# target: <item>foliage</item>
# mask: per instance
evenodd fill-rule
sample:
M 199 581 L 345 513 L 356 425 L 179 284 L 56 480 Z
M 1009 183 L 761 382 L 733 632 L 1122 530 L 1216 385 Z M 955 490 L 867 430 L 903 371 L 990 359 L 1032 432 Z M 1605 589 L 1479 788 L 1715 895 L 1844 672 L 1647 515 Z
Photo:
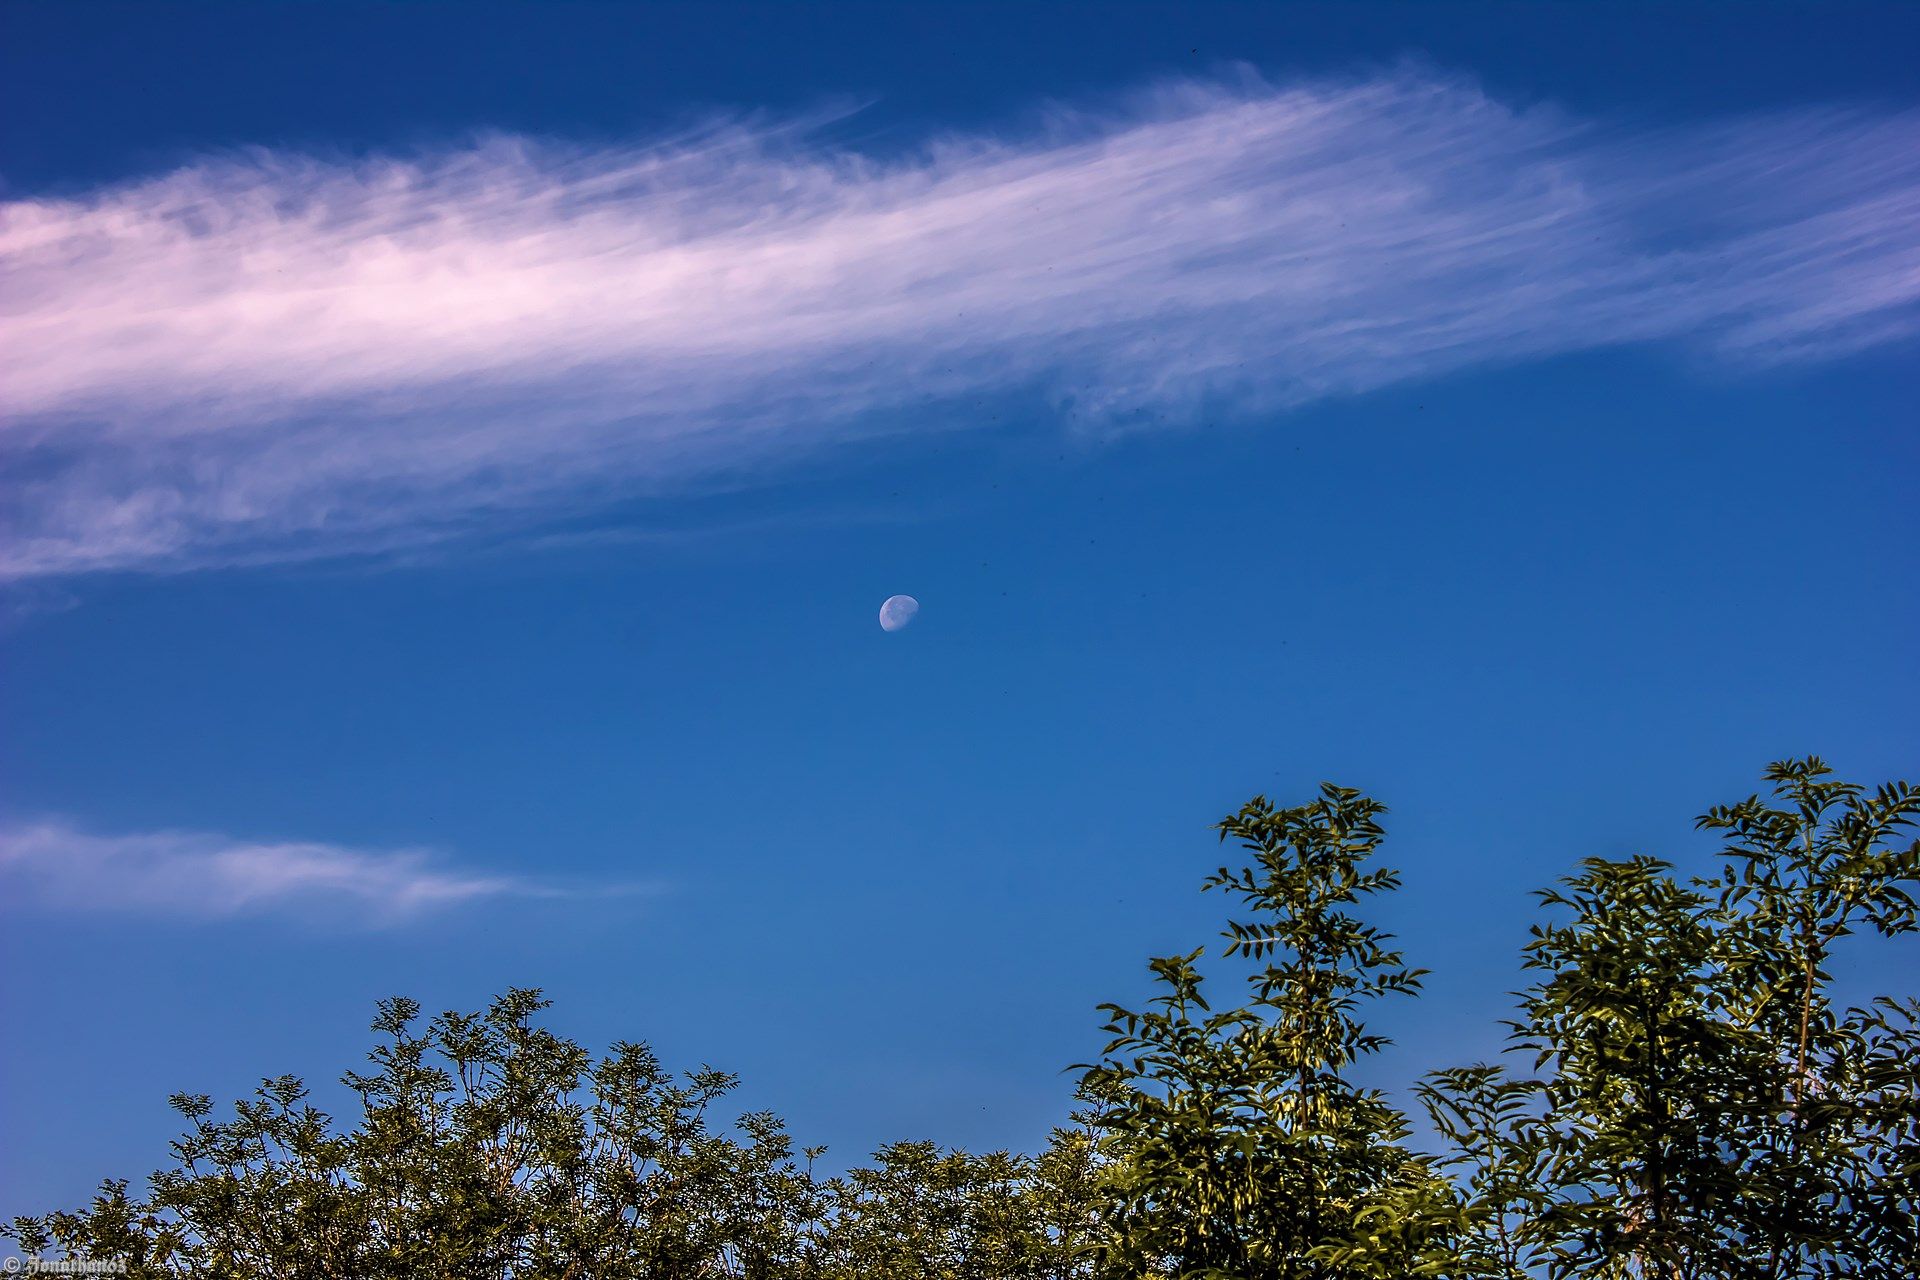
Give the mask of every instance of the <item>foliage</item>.
M 1888 1277 L 1920 1274 L 1915 1188 L 1920 1152 L 1914 1062 L 1920 1060 L 1920 1006 L 1891 996 L 1845 1011 L 1833 1007 L 1828 965 L 1837 943 L 1865 927 L 1887 937 L 1914 931 L 1920 842 L 1901 840 L 1920 812 L 1920 791 L 1898 782 L 1873 790 L 1834 781 L 1818 758 L 1777 763 L 1766 772 L 1775 793 L 1707 811 L 1697 825 L 1728 838 L 1719 874 L 1681 882 L 1659 858 L 1591 859 L 1541 899 L 1565 918 L 1535 927 L 1524 963 L 1543 977 L 1525 994 L 1513 1036 L 1540 1076 L 1516 1079 L 1491 1066 L 1435 1075 L 1420 1091 L 1465 1176 L 1473 1240 L 1461 1248 L 1509 1275 L 1691 1278 Z
M 827 1184 L 828 1214 L 807 1274 L 827 1280 L 918 1280 L 923 1277 L 1002 1277 L 1012 1280 L 1065 1280 L 1090 1274 L 1085 1248 L 1094 1213 L 1092 1114 L 1082 1112 L 1072 1127 L 1055 1130 L 1045 1152 L 1035 1158 L 1000 1151 L 977 1157 L 960 1151 L 943 1152 L 926 1142 L 892 1144 L 875 1153 L 876 1166 L 856 1170 Z
M 1357 1017 L 1362 1000 L 1417 990 L 1420 975 L 1387 946 L 1390 938 L 1348 912 L 1361 898 L 1395 888 L 1396 872 L 1364 867 L 1380 841 L 1382 805 L 1352 790 L 1327 784 L 1310 804 L 1280 810 L 1260 796 L 1218 825 L 1222 840 L 1234 839 L 1253 856 L 1253 866 L 1220 870 L 1205 883 L 1236 898 L 1248 915 L 1227 921 L 1225 954 L 1255 961 L 1245 1005 L 1215 1012 L 1204 995 L 1197 951 L 1150 962 L 1161 992 L 1143 1012 L 1108 1004 L 1110 1044 L 1086 1077 L 1089 1090 L 1108 1100 L 1105 1184 L 1111 1195 L 1099 1252 L 1106 1270 L 1121 1275 L 1284 1277 L 1365 1274 L 1362 1258 L 1394 1250 L 1401 1275 L 1425 1249 L 1424 1239 L 1402 1239 L 1388 1228 L 1408 1221 L 1406 1199 L 1424 1202 L 1440 1192 L 1432 1173 L 1404 1145 L 1406 1122 L 1378 1093 L 1351 1083 L 1348 1067 L 1386 1044 Z
M 1358 1280 L 1603 1277 L 1607 1280 L 1892 1280 L 1920 1273 L 1920 1002 L 1895 993 L 1841 1008 L 1830 969 L 1853 935 L 1915 932 L 1920 791 L 1901 782 L 1867 790 L 1808 758 L 1770 767 L 1771 795 L 1709 810 L 1698 825 L 1725 842 L 1710 874 L 1688 877 L 1660 858 L 1588 859 L 1549 891 L 1522 957 L 1531 978 L 1510 1025 L 1517 1068 L 1477 1064 L 1435 1072 L 1412 1087 L 1436 1143 L 1420 1153 L 1404 1116 L 1352 1072 L 1385 1043 L 1360 1017 L 1376 996 L 1417 993 L 1421 976 L 1358 911 L 1399 877 L 1373 865 L 1384 807 L 1355 791 L 1328 785 L 1308 804 L 1279 809 L 1260 796 L 1217 826 L 1250 857 L 1204 882 L 1233 900 L 1221 961 L 1245 966 L 1244 996 L 1232 1009 L 1210 1006 L 1200 950 L 1150 961 L 1158 992 L 1140 1012 L 1106 1004 L 1108 1046 L 1082 1077 L 1081 1106 L 1036 1155 L 947 1151 L 919 1141 L 883 1146 L 870 1166 L 823 1178 L 770 1113 L 713 1121 L 736 1080 L 710 1067 L 674 1076 L 643 1043 L 617 1043 L 603 1060 L 539 1025 L 540 993 L 510 990 L 482 1014 L 444 1014 L 423 1024 L 414 1001 L 383 1002 L 368 1070 L 345 1075 L 362 1113 L 350 1128 L 315 1109 L 298 1078 L 272 1078 L 220 1120 L 204 1095 L 171 1099 L 189 1129 L 141 1194 L 110 1180 L 87 1209 L 13 1220 L 5 1231 L 31 1252 L 125 1261 L 133 1277 L 573 1277 L 693 1280 Z
M 386 1000 L 373 1026 L 386 1037 L 369 1055 L 373 1070 L 344 1076 L 363 1104 L 360 1124 L 341 1134 L 294 1077 L 269 1080 L 226 1121 L 214 1119 L 208 1098 L 179 1095 L 171 1101 L 191 1128 L 175 1145 L 176 1167 L 153 1174 L 147 1198 L 133 1197 L 124 1181 L 106 1183 L 89 1209 L 14 1220 L 9 1233 L 35 1255 L 55 1245 L 70 1256 L 126 1260 L 134 1277 L 418 1278 L 449 1277 L 739 1278 L 952 1277 L 983 1274 L 1043 1278 L 1074 1275 L 1076 1219 L 1088 1201 L 1090 1138 L 1084 1128 L 1060 1131 L 1042 1156 L 942 1154 L 928 1144 L 903 1144 L 880 1151 L 878 1168 L 824 1180 L 810 1172 L 818 1147 L 796 1159 L 782 1122 L 764 1112 L 742 1115 L 731 1133 L 714 1131 L 708 1114 L 736 1085 L 735 1077 L 706 1067 L 676 1079 L 644 1044 L 620 1044 L 602 1061 L 532 1021 L 546 1003 L 536 991 L 512 990 L 482 1015 L 443 1014 L 421 1030 L 414 1001 Z

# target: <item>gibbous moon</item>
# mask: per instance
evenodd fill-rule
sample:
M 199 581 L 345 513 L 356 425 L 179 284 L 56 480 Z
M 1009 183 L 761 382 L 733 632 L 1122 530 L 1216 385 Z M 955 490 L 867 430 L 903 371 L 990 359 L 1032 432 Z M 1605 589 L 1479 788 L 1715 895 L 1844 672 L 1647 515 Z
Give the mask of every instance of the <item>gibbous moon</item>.
M 907 595 L 895 595 L 888 598 L 881 607 L 879 613 L 879 623 L 883 630 L 890 632 L 898 631 L 908 625 L 919 609 L 919 603 L 914 597 Z

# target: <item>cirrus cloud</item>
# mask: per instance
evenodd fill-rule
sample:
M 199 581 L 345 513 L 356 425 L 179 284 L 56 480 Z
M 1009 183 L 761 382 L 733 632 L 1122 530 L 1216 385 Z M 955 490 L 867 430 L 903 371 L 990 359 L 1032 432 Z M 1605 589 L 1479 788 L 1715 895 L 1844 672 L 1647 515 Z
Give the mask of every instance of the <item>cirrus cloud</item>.
M 503 137 L 437 153 L 343 161 L 257 150 L 75 197 L 14 200 L 0 210 L 7 379 L 0 397 L 7 539 L 0 575 L 16 579 L 109 570 L 162 570 L 402 548 L 775 466 L 834 441 L 949 424 L 965 397 L 1031 395 L 1083 428 L 1263 412 L 1451 371 L 1618 344 L 1664 342 L 1739 363 L 1820 359 L 1912 336 L 1920 319 L 1920 118 L 1910 111 L 1813 109 L 1684 128 L 1634 131 L 1506 105 L 1457 80 L 1411 71 L 1336 82 L 1175 85 L 1105 114 L 1058 110 L 1021 137 L 951 137 L 887 160 L 832 145 L 817 128 L 736 121 L 645 146 L 585 148 Z
M 108 835 L 88 834 L 62 821 L 48 820 L 0 830 L 0 880 L 10 884 L 10 899 L 40 908 L 91 913 L 103 911 L 207 919 L 300 911 L 343 912 L 364 923 L 393 924 L 438 910 L 503 897 L 552 896 L 558 891 L 518 877 L 472 873 L 447 865 L 443 859 L 423 850 L 363 850 L 315 842 L 256 842 L 211 834 L 174 831 Z

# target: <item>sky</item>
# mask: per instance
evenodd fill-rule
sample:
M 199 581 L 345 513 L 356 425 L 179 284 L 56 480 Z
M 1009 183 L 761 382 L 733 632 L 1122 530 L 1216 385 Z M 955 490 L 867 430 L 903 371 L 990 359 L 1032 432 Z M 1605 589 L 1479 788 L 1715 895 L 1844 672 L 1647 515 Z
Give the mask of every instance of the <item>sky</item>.
M 740 1108 L 770 1107 L 843 1164 L 892 1139 L 1032 1149 L 1066 1110 L 1072 1065 L 1100 1050 L 1098 1002 L 1146 997 L 1145 959 L 1212 942 L 1224 908 L 1197 887 L 1222 857 L 1208 826 L 1256 793 L 1297 803 L 1327 779 L 1379 796 L 1405 889 L 1377 910 L 1429 977 L 1425 997 L 1378 1008 L 1382 1081 L 1497 1053 L 1535 891 L 1587 856 L 1651 852 L 1705 869 L 1695 814 L 1752 792 L 1767 761 L 1815 752 L 1866 783 L 1914 773 L 1920 277 L 1920 10 L 1908 5 L 133 5 L 15 2 L 0 10 L 0 519 L 0 1213 L 49 1209 L 164 1163 L 173 1091 L 232 1098 L 290 1071 L 336 1108 L 381 996 L 470 1010 L 511 985 L 545 988 L 555 1027 L 598 1048 L 624 1037 L 742 1074 Z M 1917 958 L 1881 945 L 1842 970 L 1863 991 Z M 877 610 L 895 593 L 920 601 L 910 625 L 884 631 Z

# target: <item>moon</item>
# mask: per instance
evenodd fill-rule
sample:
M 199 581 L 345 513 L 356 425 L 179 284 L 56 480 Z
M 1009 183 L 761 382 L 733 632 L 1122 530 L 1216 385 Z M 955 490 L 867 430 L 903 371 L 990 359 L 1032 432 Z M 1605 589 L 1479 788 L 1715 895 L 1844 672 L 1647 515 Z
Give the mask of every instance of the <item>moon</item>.
M 919 610 L 919 603 L 914 597 L 907 595 L 893 595 L 884 602 L 879 611 L 879 622 L 882 629 L 888 632 L 895 632 L 907 626 Z

